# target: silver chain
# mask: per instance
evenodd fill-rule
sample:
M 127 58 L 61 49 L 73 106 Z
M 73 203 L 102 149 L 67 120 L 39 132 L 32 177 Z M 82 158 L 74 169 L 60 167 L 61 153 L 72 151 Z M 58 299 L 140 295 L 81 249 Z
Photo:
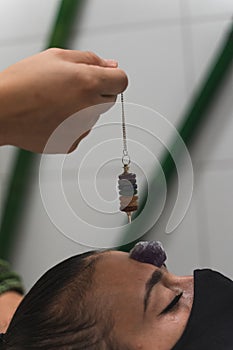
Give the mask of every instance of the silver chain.
M 122 92 L 121 94 L 121 100 L 122 118 L 122 126 L 123 144 L 123 151 L 122 162 L 124 166 L 126 166 L 130 164 L 130 158 L 128 152 L 127 143 L 126 126 L 125 114 L 124 101 L 124 97 Z

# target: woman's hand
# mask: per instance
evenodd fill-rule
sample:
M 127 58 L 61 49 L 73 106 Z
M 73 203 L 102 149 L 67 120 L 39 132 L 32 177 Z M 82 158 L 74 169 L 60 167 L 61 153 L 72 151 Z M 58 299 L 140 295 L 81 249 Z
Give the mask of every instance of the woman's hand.
M 41 153 L 53 131 L 65 120 L 75 113 L 89 107 L 105 103 L 110 103 L 103 108 L 94 108 L 80 116 L 80 122 L 75 132 L 75 141 L 69 151 L 74 149 L 82 138 L 86 135 L 97 120 L 100 114 L 110 108 L 116 100 L 118 94 L 124 91 L 127 86 L 127 76 L 117 65 L 116 61 L 102 59 L 93 53 L 69 50 L 55 49 L 50 49 L 25 59 L 11 66 L 0 73 L 0 145 L 11 144 L 27 150 Z M 52 153 L 66 153 L 67 150 L 57 147 L 48 151 Z M 66 130 L 66 136 L 69 137 L 69 131 L 74 138 L 74 130 Z

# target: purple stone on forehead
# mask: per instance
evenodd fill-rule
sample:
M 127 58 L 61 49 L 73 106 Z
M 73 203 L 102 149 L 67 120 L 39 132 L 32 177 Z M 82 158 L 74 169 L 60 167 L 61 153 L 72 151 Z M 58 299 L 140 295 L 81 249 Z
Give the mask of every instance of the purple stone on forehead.
M 163 265 L 167 258 L 166 254 L 160 241 L 144 241 L 144 242 L 140 242 L 136 244 L 132 250 L 130 252 L 130 258 L 131 258 L 140 262 L 152 264 L 158 267 L 160 267 Z

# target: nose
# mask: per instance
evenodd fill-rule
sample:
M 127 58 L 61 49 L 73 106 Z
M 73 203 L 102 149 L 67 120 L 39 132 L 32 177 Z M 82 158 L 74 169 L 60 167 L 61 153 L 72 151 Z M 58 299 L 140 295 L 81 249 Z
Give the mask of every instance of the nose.
M 193 289 L 193 276 L 177 276 L 171 273 L 164 267 L 160 268 L 163 269 L 163 273 L 162 282 L 165 287 L 175 291 L 178 292 L 183 291 L 192 291 Z

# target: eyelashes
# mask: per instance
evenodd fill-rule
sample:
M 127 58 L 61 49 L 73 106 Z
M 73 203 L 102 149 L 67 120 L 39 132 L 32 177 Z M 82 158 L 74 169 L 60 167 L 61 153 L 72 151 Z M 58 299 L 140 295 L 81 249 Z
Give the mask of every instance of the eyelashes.
M 168 313 L 174 310 L 177 305 L 178 307 L 178 303 L 183 294 L 183 292 L 179 294 L 175 296 L 175 297 L 171 302 L 160 314 L 161 315 L 167 314 Z

